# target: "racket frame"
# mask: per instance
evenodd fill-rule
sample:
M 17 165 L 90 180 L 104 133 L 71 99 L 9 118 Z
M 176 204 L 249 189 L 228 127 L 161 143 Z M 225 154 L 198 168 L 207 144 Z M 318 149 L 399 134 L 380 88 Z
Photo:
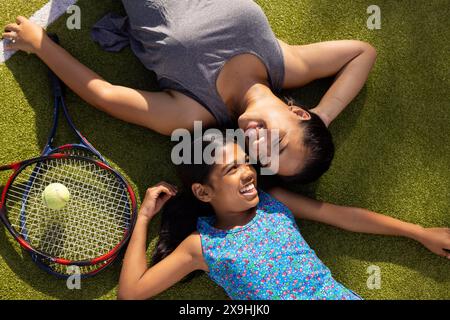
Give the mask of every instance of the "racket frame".
M 137 213 L 137 204 L 135 195 L 130 185 L 122 176 L 119 172 L 100 161 L 85 157 L 57 153 L 46 156 L 31 159 L 20 162 L 16 162 L 5 166 L 0 166 L 0 171 L 12 170 L 13 174 L 9 178 L 2 192 L 0 206 L 0 219 L 3 223 L 9 232 L 21 246 L 24 250 L 37 257 L 51 262 L 63 265 L 67 265 L 86 266 L 98 264 L 116 256 L 126 244 L 130 237 L 135 224 Z M 52 257 L 41 251 L 32 247 L 25 238 L 20 235 L 12 226 L 7 217 L 6 203 L 8 192 L 12 184 L 21 172 L 30 165 L 52 159 L 63 159 L 61 158 L 82 160 L 93 163 L 103 169 L 112 173 L 125 185 L 131 201 L 131 211 L 130 224 L 121 241 L 109 252 L 93 259 L 77 261 L 72 261 L 64 258 Z
M 93 160 L 99 160 L 109 165 L 108 163 L 98 150 L 94 148 L 75 126 L 66 106 L 64 96 L 64 85 L 56 75 L 49 69 L 49 77 L 54 98 L 53 111 L 53 122 L 47 142 L 42 151 L 41 156 L 42 157 L 57 153 L 66 153 L 70 155 L 70 150 L 77 149 L 83 151 L 83 156 L 88 157 L 84 153 L 93 155 Z M 59 122 L 59 118 L 61 111 L 70 128 L 78 139 L 80 143 L 67 144 L 57 147 L 53 146 L 56 135 Z M 55 276 L 62 278 L 66 278 L 70 275 L 60 273 L 52 268 L 42 256 L 30 252 L 33 261 L 43 270 Z M 25 204 L 29 190 L 29 186 L 32 184 L 33 178 L 31 178 L 23 198 L 23 202 L 20 219 L 21 229 L 25 231 L 24 238 L 25 242 L 22 243 L 26 249 L 27 244 L 26 215 Z M 80 276 L 84 277 L 89 277 L 97 274 L 113 263 L 118 255 L 117 253 L 115 256 L 104 262 L 98 268 Z M 48 34 L 54 42 L 59 43 L 59 40 L 56 34 Z M 12 165 L 10 169 L 17 170 L 23 162 Z M 133 220 L 132 228 L 135 226 Z M 134 193 L 127 191 L 134 196 Z M 39 169 L 37 165 L 36 170 Z
M 53 122 L 48 139 L 41 153 L 41 156 L 47 156 L 54 153 L 65 153 L 71 150 L 79 149 L 86 153 L 92 153 L 94 157 L 105 163 L 109 165 L 108 163 L 98 150 L 94 148 L 76 127 L 68 111 L 68 109 L 65 103 L 64 92 L 64 85 L 59 78 L 55 75 L 53 71 L 49 69 L 49 78 L 54 101 L 53 106 Z M 67 144 L 57 147 L 53 146 L 56 135 L 59 122 L 59 116 L 61 111 L 71 130 L 79 140 L 79 143 L 73 144 Z M 66 275 L 54 270 L 41 258 L 31 253 L 32 260 L 43 270 L 58 277 L 68 277 Z M 26 215 L 25 206 L 22 206 L 21 217 L 20 219 L 21 227 L 25 232 L 25 239 L 27 239 L 26 229 L 25 225 L 26 221 Z M 96 274 L 114 262 L 115 257 L 105 265 L 102 265 L 99 269 L 84 275 L 82 276 L 90 276 Z M 54 42 L 59 44 L 59 37 L 55 34 L 48 34 L 49 36 Z M 25 192 L 23 204 L 26 202 L 27 194 Z M 27 187 L 28 189 L 30 184 L 31 186 L 32 179 Z
M 48 140 L 40 156 L 45 156 L 54 153 L 70 149 L 78 148 L 92 153 L 103 162 L 106 162 L 104 158 L 88 141 L 80 132 L 76 127 L 69 113 L 65 103 L 63 85 L 60 79 L 55 75 L 53 71 L 49 70 L 49 75 L 53 96 L 54 94 L 53 123 Z M 61 110 L 70 128 L 79 140 L 79 144 L 68 144 L 58 147 L 53 147 L 54 139 L 55 139 L 59 121 L 59 115 Z M 56 35 L 52 35 L 52 39 L 59 44 Z

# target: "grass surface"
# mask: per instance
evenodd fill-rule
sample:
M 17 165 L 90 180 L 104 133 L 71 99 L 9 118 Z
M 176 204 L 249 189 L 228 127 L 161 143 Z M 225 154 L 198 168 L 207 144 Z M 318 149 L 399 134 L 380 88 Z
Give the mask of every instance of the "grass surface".
M 265 11 L 277 36 L 292 45 L 336 39 L 358 39 L 371 42 L 378 49 L 378 61 L 367 84 L 358 97 L 331 126 L 337 148 L 336 158 L 330 171 L 316 184 L 290 187 L 329 202 L 362 207 L 425 226 L 450 226 L 450 109 L 450 7 L 447 0 L 417 1 L 376 1 L 382 12 L 382 30 L 371 31 L 366 28 L 366 10 L 372 1 L 331 1 L 258 0 Z M 367 299 L 450 299 L 450 262 L 432 254 L 419 244 L 406 239 L 354 234 L 323 225 L 299 221 L 302 234 L 339 281 Z M 0 164 L 38 155 L 45 142 L 51 121 L 51 102 L 45 67 L 35 56 L 19 53 L 0 67 Z M 141 196 L 147 187 L 161 180 L 176 182 L 175 174 L 170 162 L 170 140 L 162 136 L 112 118 L 90 107 L 69 91 L 67 101 L 77 125 L 93 144 L 129 178 Z M 82 281 L 82 290 L 67 290 L 65 281 L 57 280 L 38 269 L 11 238 L 4 228 L 0 228 L 0 299 L 115 299 L 120 265 L 116 265 L 93 279 Z M 59 34 L 62 43 L 72 54 L 111 82 L 141 89 L 156 90 L 154 75 L 145 70 L 128 49 L 116 54 L 104 53 L 89 38 L 90 27 L 108 11 L 123 12 L 120 2 L 111 0 L 97 1 L 79 0 L 82 11 L 82 30 L 69 31 L 65 27 L 65 17 L 61 18 L 48 29 Z M 156 298 L 162 299 L 226 299 L 225 294 L 204 275 L 188 283 L 179 284 Z M 6 25 L 18 14 L 29 16 L 47 1 L 16 1 L 0 0 L 0 25 Z M 290 93 L 312 106 L 317 102 L 327 83 L 319 82 Z M 366 271 L 371 264 L 381 267 L 382 285 L 381 290 L 369 290 L 366 285 L 368 275 Z M 149 254 L 156 241 L 158 220 L 151 225 Z M 6 182 L 7 173 L 0 175 L 0 183 Z

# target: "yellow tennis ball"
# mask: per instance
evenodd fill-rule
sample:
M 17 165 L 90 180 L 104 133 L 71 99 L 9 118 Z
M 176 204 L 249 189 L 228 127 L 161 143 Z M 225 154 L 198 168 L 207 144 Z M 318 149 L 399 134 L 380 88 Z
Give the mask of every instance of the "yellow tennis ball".
M 44 204 L 49 208 L 55 210 L 59 210 L 65 207 L 70 198 L 70 193 L 68 189 L 62 184 L 58 183 L 53 183 L 48 185 L 43 192 L 42 196 Z

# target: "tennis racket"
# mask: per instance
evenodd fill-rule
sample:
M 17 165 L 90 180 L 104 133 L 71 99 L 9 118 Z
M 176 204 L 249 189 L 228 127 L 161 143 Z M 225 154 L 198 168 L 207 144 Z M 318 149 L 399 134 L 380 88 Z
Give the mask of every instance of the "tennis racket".
M 87 157 L 58 153 L 0 167 L 0 171 L 11 170 L 13 171 L 3 190 L 0 205 L 0 218 L 10 233 L 24 249 L 37 258 L 61 265 L 91 266 L 96 265 L 102 266 L 117 255 L 130 238 L 135 221 L 137 208 L 136 201 L 132 188 L 118 172 L 104 163 Z M 61 183 L 70 191 L 70 198 L 65 207 L 59 210 L 49 209 L 45 204 L 42 197 L 45 188 L 52 183 Z M 26 221 L 24 218 L 22 211 L 26 211 Z
M 82 278 L 89 278 L 94 276 L 104 270 L 108 267 L 113 264 L 117 256 L 115 256 L 106 261 L 93 265 L 83 266 L 79 266 L 75 270 L 72 266 L 61 265 L 56 263 L 46 262 L 35 255 L 31 255 L 33 260 L 37 265 L 41 269 L 46 272 L 52 275 L 62 279 L 66 279 L 72 275 L 76 273 Z
M 94 148 L 75 126 L 66 106 L 64 96 L 65 86 L 55 74 L 49 69 L 49 77 L 54 98 L 53 117 L 53 124 L 46 144 L 40 156 L 45 156 L 54 153 L 63 153 L 88 157 L 91 157 L 101 161 L 107 163 L 104 158 L 97 149 Z M 54 144 L 58 126 L 59 124 L 59 115 L 62 113 L 71 130 L 74 134 L 78 141 L 74 143 L 55 147 Z M 55 42 L 59 44 L 59 39 L 56 34 L 48 34 L 49 37 Z
M 64 96 L 65 87 L 58 77 L 49 69 L 49 75 L 52 91 L 54 97 L 53 114 L 53 124 L 46 144 L 40 156 L 45 156 L 56 153 L 63 153 L 71 155 L 77 155 L 87 157 L 104 162 L 108 164 L 99 151 L 94 148 L 75 126 L 66 106 Z M 54 145 L 61 112 L 78 143 L 66 144 L 56 147 Z M 49 273 L 59 277 L 66 277 L 71 274 L 67 270 L 67 266 L 57 264 L 39 258 L 38 256 L 32 255 L 32 259 L 40 268 Z M 115 256 L 107 261 L 91 266 L 85 266 L 78 269 L 83 277 L 93 276 L 114 262 Z M 56 34 L 47 34 L 53 41 L 59 44 L 59 39 Z M 26 221 L 26 211 L 22 207 L 22 222 Z M 35 171 L 39 169 L 39 166 L 35 166 Z M 34 175 L 30 177 L 33 179 Z

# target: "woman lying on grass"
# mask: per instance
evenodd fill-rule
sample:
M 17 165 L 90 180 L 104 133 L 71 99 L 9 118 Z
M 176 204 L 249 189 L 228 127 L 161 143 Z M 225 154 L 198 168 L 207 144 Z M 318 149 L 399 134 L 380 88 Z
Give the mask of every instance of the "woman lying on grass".
M 192 130 L 195 121 L 202 121 L 203 127 L 232 128 L 238 126 L 245 131 L 263 129 L 279 129 L 283 147 L 278 174 L 305 183 L 315 180 L 327 171 L 333 158 L 334 148 L 328 126 L 356 96 L 363 86 L 376 59 L 376 51 L 369 43 L 353 40 L 332 41 L 305 45 L 290 45 L 276 38 L 264 12 L 254 0 L 175 1 L 121 0 L 128 16 L 121 18 L 107 16 L 94 26 L 93 32 L 105 48 L 115 45 L 113 29 L 120 27 L 117 33 L 128 35 L 120 43 L 130 44 L 132 50 L 145 66 L 156 73 L 161 92 L 149 92 L 112 84 L 82 64 L 61 47 L 50 40 L 40 27 L 20 16 L 15 23 L 7 25 L 3 37 L 12 41 L 6 48 L 35 53 L 79 96 L 93 106 L 125 121 L 146 127 L 164 135 L 171 135 L 174 130 L 181 128 Z M 336 75 L 336 79 L 318 105 L 309 111 L 299 106 L 289 105 L 277 96 L 282 90 L 301 87 L 314 80 Z
M 182 164 L 180 172 L 185 191 L 178 194 L 176 187 L 163 182 L 148 190 L 140 210 L 136 225 L 125 256 L 121 273 L 118 294 L 118 299 L 148 299 L 164 291 L 196 270 L 205 271 L 211 279 L 221 286 L 231 299 L 361 299 L 358 295 L 346 288 L 332 277 L 330 270 L 325 266 L 301 236 L 295 219 L 305 219 L 317 221 L 355 232 L 408 237 L 418 241 L 434 253 L 450 259 L 450 253 L 444 249 L 450 249 L 450 228 L 424 228 L 364 209 L 340 206 L 318 201 L 278 188 L 265 191 L 257 189 L 257 177 L 255 169 L 247 163 L 247 156 L 240 146 L 225 139 L 219 141 L 215 159 L 225 159 L 212 164 Z M 148 268 L 146 256 L 146 243 L 149 222 L 165 204 L 159 240 L 153 259 L 153 266 Z M 210 144 L 203 141 L 203 151 Z

